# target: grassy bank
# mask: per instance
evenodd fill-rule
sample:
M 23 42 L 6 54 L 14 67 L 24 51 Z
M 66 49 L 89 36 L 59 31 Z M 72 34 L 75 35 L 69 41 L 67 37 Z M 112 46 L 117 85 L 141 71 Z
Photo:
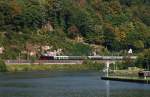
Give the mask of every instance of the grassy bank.
M 143 77 L 139 77 L 138 73 L 141 71 L 143 71 L 143 69 L 135 67 L 129 67 L 128 69 L 120 70 L 111 70 L 113 71 L 109 72 L 109 76 L 100 77 L 102 78 L 100 79 L 106 80 L 121 81 L 126 82 L 130 82 L 141 83 L 150 84 L 150 77 L 147 77 L 146 79 Z
M 142 68 L 132 67 L 127 68 L 129 69 L 119 70 L 113 70 L 110 72 L 110 76 L 126 76 L 129 77 L 127 76 L 133 77 L 137 77 L 139 72 L 144 70 Z
M 95 70 L 101 70 L 103 69 L 103 65 L 101 64 L 65 64 L 67 65 L 63 64 L 59 64 L 55 65 L 57 64 L 44 65 L 40 64 L 42 65 L 32 65 L 34 64 L 28 65 L 23 64 L 25 65 L 21 65 L 17 64 L 15 65 L 6 65 L 7 69 L 7 71 L 12 72 L 28 71 L 80 71 Z

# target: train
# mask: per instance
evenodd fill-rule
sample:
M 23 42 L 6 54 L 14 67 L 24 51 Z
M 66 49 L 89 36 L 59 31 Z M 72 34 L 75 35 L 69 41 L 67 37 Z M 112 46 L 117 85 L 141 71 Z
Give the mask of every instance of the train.
M 125 58 L 124 56 L 42 56 L 44 55 L 40 56 L 39 60 L 121 60 Z M 137 57 L 135 56 L 131 56 L 128 58 L 132 59 L 136 59 Z

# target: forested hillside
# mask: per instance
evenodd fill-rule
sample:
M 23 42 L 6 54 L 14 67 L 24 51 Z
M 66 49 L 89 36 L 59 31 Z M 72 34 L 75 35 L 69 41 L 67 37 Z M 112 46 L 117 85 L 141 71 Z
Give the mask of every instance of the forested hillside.
M 109 54 L 112 52 L 124 52 L 131 48 L 137 53 L 150 48 L 150 0 L 0 0 L 0 47 L 4 47 L 5 51 L 2 56 L 5 58 L 15 58 L 23 51 L 29 51 L 30 46 L 31 47 L 36 49 L 36 47 L 41 46 L 48 45 L 53 46 L 53 49 L 57 49 L 59 48 L 63 49 L 63 54 L 68 55 L 88 55 L 96 49 L 96 52 L 100 54 Z

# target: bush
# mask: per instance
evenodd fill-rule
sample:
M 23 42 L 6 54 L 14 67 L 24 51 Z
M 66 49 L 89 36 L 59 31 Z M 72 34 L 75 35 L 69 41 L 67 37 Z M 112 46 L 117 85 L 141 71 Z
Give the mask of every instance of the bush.
M 86 60 L 82 63 L 85 64 L 88 69 L 89 67 L 89 70 L 103 70 L 105 68 L 105 64 L 101 63 L 94 62 L 90 60 Z
M 0 72 L 6 72 L 7 70 L 5 62 L 1 59 L 0 60 Z
M 150 49 L 146 49 L 140 54 L 139 55 L 136 61 L 135 60 L 135 65 L 140 68 L 147 69 L 145 70 L 150 70 L 150 52 L 149 54 L 150 50 Z

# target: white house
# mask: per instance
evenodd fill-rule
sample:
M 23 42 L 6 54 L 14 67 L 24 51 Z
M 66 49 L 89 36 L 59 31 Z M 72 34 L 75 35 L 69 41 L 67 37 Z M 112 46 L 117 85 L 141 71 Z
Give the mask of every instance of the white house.
M 1 55 L 4 51 L 4 47 L 0 47 L 0 53 Z
M 131 49 L 129 49 L 128 54 L 132 54 L 133 52 L 133 50 Z

